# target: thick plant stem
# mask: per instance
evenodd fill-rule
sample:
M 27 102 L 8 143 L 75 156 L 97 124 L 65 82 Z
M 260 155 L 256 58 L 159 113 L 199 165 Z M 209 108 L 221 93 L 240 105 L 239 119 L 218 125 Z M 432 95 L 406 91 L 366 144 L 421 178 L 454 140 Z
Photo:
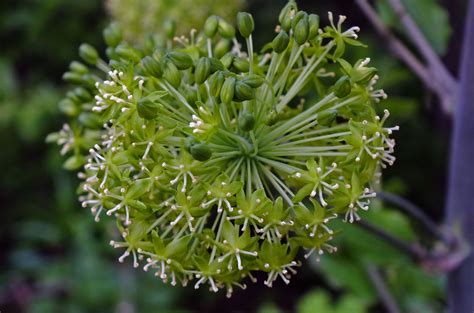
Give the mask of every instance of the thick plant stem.
M 449 188 L 446 210 L 447 223 L 455 229 L 460 228 L 461 234 L 470 246 L 474 247 L 474 207 L 472 198 L 474 189 L 474 125 L 473 121 L 474 111 L 474 90 L 473 86 L 474 76 L 474 2 L 470 1 L 465 30 L 464 39 L 463 55 L 460 66 L 461 76 L 460 90 L 454 117 L 454 128 L 452 136 L 451 146 Z M 473 295 L 474 287 L 474 256 L 472 252 L 458 267 L 449 274 L 447 290 L 448 296 L 448 313 L 474 312 L 474 299 Z

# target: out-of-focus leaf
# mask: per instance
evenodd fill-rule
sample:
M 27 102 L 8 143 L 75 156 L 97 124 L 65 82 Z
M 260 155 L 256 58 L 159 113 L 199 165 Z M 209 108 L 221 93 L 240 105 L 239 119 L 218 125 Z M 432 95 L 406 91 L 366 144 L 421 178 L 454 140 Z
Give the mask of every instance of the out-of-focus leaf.
M 333 313 L 334 311 L 331 304 L 331 300 L 328 294 L 321 290 L 314 290 L 307 294 L 302 297 L 299 302 L 297 308 L 297 313 L 313 313 L 318 312 Z
M 442 6 L 440 6 L 437 0 L 401 0 L 407 11 L 416 23 L 428 41 L 437 53 L 441 55 L 445 53 L 451 33 L 451 29 L 447 12 Z M 375 1 L 379 14 L 384 22 L 399 29 L 403 29 L 405 31 L 401 25 L 400 20 L 394 12 L 386 0 Z
M 361 298 L 355 295 L 351 294 L 347 294 L 338 302 L 337 307 L 334 313 L 366 313 L 368 310 L 369 305 L 368 302 Z
M 373 302 L 376 298 L 375 292 L 362 266 L 355 261 L 346 257 L 335 255 L 336 256 L 326 255 L 316 266 L 319 270 L 324 272 L 327 280 L 329 284 L 337 289 L 342 289 L 354 294 L 368 302 Z
M 260 313 L 282 313 L 282 309 L 281 311 L 275 304 L 270 302 L 266 302 L 261 306 L 257 312 Z

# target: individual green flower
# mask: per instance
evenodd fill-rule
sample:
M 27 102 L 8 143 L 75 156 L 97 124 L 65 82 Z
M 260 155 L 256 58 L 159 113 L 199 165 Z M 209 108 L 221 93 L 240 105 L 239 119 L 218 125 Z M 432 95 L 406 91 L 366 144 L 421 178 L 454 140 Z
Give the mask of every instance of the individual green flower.
M 300 264 L 296 259 L 300 248 L 307 250 L 306 257 L 337 251 L 330 241 L 340 231 L 332 229 L 331 220 L 341 217 L 350 222 L 360 219 L 360 210 L 368 210 L 369 201 L 375 194 L 372 187 L 382 168 L 393 163 L 394 140 L 389 137 L 397 127 L 384 127 L 389 111 L 379 118 L 373 106 L 386 96 L 383 90 L 375 90 L 376 71 L 368 66 L 368 58 L 352 64 L 341 58 L 345 45 L 362 45 L 355 39 L 357 28 L 342 29 L 343 16 L 335 26 L 330 13 L 331 26 L 319 30 L 319 17 L 297 10 L 295 2 L 290 2 L 282 11 L 276 37 L 261 53 L 254 53 L 250 29 L 245 29 L 251 17 L 241 14 L 241 27 L 247 35 L 245 52 L 234 37 L 232 47 L 218 44 L 235 32 L 233 26 L 220 17 L 213 17 L 203 32 L 191 31 L 190 35 L 163 47 L 154 42 L 136 48 L 125 42 L 117 44 L 115 39 L 123 37 L 115 31 L 105 33 L 111 43 L 106 53 L 111 60 L 107 63 L 93 53 L 81 54 L 88 62 L 96 65 L 96 71 L 74 61 L 65 78 L 81 87 L 69 93 L 61 106 L 71 119 L 58 133 L 50 135 L 49 139 L 62 145 L 61 153 L 71 155 L 65 164 L 72 169 L 83 165 L 80 202 L 91 210 L 97 222 L 102 216 L 114 216 L 122 240 L 110 244 L 124 250 L 119 262 L 132 255 L 134 266 L 154 271 L 165 282 L 186 284 L 195 279 L 195 288 L 207 283 L 213 292 L 226 287 L 229 296 L 235 286 L 246 288 L 240 281 L 247 276 L 254 282 L 252 272 L 263 271 L 268 274 L 265 284 L 271 286 L 278 277 L 287 284 Z M 222 57 L 216 58 L 218 46 Z

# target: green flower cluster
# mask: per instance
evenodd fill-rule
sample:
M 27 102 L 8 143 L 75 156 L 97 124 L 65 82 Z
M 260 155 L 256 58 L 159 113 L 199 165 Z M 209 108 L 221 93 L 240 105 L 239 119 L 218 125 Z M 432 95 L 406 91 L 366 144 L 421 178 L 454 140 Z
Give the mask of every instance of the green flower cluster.
M 105 0 L 105 6 L 110 16 L 123 28 L 124 36 L 128 41 L 137 42 L 144 42 L 145 36 L 139 35 L 144 33 L 153 34 L 161 34 L 163 29 L 174 28 L 177 34 L 187 33 L 192 28 L 201 27 L 206 19 L 210 14 L 217 14 L 227 19 L 234 19 L 236 13 L 244 7 L 245 1 L 241 0 L 224 1 L 218 0 Z M 179 22 L 174 25 L 171 21 Z M 189 13 L 192 7 L 192 14 Z
M 343 16 L 335 23 L 329 12 L 330 26 L 320 27 L 318 16 L 299 10 L 291 0 L 281 12 L 274 40 L 263 47 L 261 54 L 254 52 L 252 41 L 254 22 L 250 14 L 242 12 L 237 15 L 237 29 L 245 40 L 246 52 L 235 38 L 236 29 L 221 17 L 209 16 L 202 32 L 192 31 L 189 37 L 175 38 L 173 44 L 163 48 L 149 43 L 136 48 L 122 41 L 120 29 L 114 24 L 104 32 L 110 62 L 103 61 L 92 46 L 82 45 L 79 54 L 88 63 L 98 67 L 95 71 L 75 61 L 63 78 L 77 85 L 59 105 L 72 121 L 48 139 L 62 145 L 62 154 L 73 152 L 65 164 L 70 170 L 83 166 L 80 202 L 90 208 L 97 221 L 103 216 L 115 216 L 122 239 L 110 245 L 124 250 L 119 262 L 131 255 L 134 267 L 142 265 L 166 282 L 186 284 L 195 278 L 195 288 L 206 283 L 213 292 L 226 287 L 229 296 L 234 286 L 245 287 L 240 281 L 247 276 L 254 282 L 253 271 L 262 271 L 268 274 L 265 284 L 269 286 L 280 277 L 286 284 L 300 262 L 295 260 L 301 247 L 306 251 L 307 257 L 337 250 L 329 243 L 335 234 L 329 222 L 339 216 L 350 222 L 359 219 L 360 210 L 367 210 L 370 198 L 375 195 L 370 185 L 380 176 L 379 168 L 393 163 L 394 140 L 389 138 L 394 128 L 383 127 L 389 112 L 382 117 L 377 116 L 372 105 L 386 96 L 382 90 L 375 90 L 376 69 L 368 66 L 368 59 L 351 64 L 342 58 L 346 45 L 361 46 L 356 39 L 358 27 L 342 30 Z

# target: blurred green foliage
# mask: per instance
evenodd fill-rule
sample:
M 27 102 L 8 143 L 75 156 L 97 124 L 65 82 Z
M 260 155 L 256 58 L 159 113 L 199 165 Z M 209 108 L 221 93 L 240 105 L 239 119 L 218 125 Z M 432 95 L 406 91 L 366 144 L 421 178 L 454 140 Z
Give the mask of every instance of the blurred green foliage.
M 290 286 L 279 285 L 268 291 L 241 291 L 245 304 L 227 301 L 188 289 L 165 287 L 150 274 L 130 270 L 130 265 L 120 265 L 116 260 L 117 255 L 106 243 L 111 228 L 105 223 L 97 224 L 76 202 L 74 177 L 60 169 L 61 160 L 55 148 L 43 145 L 44 136 L 61 125 L 61 118 L 57 112 L 57 102 L 63 92 L 59 79 L 70 61 L 76 57 L 79 44 L 84 41 L 101 47 L 101 30 L 106 22 L 100 1 L 25 0 L 19 1 L 8 0 L 0 2 L 0 123 L 0 163 L 2 174 L 0 181 L 0 245 L 0 311 L 12 312 L 175 312 L 181 307 L 201 308 L 201 312 L 241 311 L 248 301 L 253 306 L 244 312 L 270 313 L 291 312 L 303 313 L 316 312 L 339 313 L 384 312 L 365 270 L 367 264 L 378 265 L 403 312 L 441 312 L 444 304 L 443 278 L 425 273 L 410 260 L 383 242 L 354 226 L 339 236 L 339 250 L 337 254 L 323 257 L 320 263 L 308 262 Z M 426 95 L 416 78 L 381 47 L 383 43 L 371 33 L 369 24 L 360 26 L 371 51 L 363 51 L 363 55 L 372 55 L 374 64 L 381 72 L 381 83 L 390 97 L 379 109 L 390 108 L 393 122 L 401 125 L 401 131 L 396 134 L 398 160 L 385 179 L 383 188 L 408 197 L 429 209 L 432 216 L 439 216 L 444 197 L 442 192 L 446 161 L 446 138 L 439 130 L 443 128 L 432 109 L 426 106 Z M 409 10 L 431 43 L 440 54 L 446 51 L 450 30 L 447 12 L 433 0 L 404 0 Z M 423 241 L 426 237 L 421 229 L 397 211 L 381 208 L 379 204 L 363 216 L 408 241 Z M 306 9 L 324 15 L 325 10 L 334 6 L 350 12 L 351 8 L 346 1 L 327 1 L 315 2 L 301 1 Z M 261 21 L 276 22 L 267 18 L 273 6 L 279 8 L 281 3 L 252 4 L 258 29 Z M 378 9 L 385 21 L 399 27 L 385 1 L 377 1 Z M 295 295 L 291 300 L 286 297 L 268 297 L 272 294 Z M 257 34 L 268 39 L 273 34 Z M 359 58 L 355 50 L 354 59 Z
M 437 0 L 401 0 L 407 10 L 408 14 L 411 16 L 435 51 L 441 55 L 445 54 L 452 30 L 450 26 L 448 14 L 445 9 L 441 6 Z M 375 1 L 380 16 L 384 22 L 400 31 L 403 30 L 400 19 L 389 4 L 387 0 Z
M 230 1 L 212 0 L 162 0 L 158 1 L 142 0 L 105 0 L 107 10 L 113 19 L 117 21 L 124 31 L 126 39 L 132 42 L 143 40 L 146 33 L 156 35 L 163 33 L 164 25 L 166 21 L 173 20 L 176 24 L 176 35 L 179 36 L 189 32 L 192 28 L 201 29 L 208 16 L 213 15 L 218 15 L 229 21 L 233 21 L 238 11 L 244 8 L 245 0 L 234 0 Z

